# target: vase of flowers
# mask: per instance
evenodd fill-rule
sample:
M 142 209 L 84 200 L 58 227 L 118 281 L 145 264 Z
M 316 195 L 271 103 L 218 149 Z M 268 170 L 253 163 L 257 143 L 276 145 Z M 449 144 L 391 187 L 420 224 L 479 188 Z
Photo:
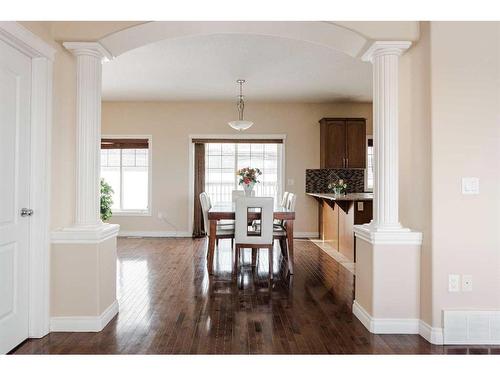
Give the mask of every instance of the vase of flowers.
M 333 190 L 334 194 L 339 195 L 344 194 L 346 193 L 347 185 L 342 179 L 340 179 L 328 185 L 329 190 Z
M 256 179 L 263 173 L 257 168 L 253 168 L 248 167 L 237 170 L 237 174 L 239 181 L 239 185 L 242 185 L 246 196 L 251 196 L 254 187 L 256 183 L 260 182 Z

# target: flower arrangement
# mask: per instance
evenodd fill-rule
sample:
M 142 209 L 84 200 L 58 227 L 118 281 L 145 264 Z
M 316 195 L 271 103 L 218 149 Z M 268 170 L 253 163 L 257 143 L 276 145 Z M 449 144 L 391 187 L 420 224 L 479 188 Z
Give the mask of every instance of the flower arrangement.
M 255 168 L 246 167 L 246 168 L 239 169 L 236 174 L 239 178 L 239 185 L 252 185 L 259 182 L 257 179 L 258 176 L 262 175 L 261 169 Z
M 333 190 L 335 194 L 345 194 L 347 187 L 347 185 L 342 178 L 338 180 L 329 184 L 328 187 L 331 190 Z

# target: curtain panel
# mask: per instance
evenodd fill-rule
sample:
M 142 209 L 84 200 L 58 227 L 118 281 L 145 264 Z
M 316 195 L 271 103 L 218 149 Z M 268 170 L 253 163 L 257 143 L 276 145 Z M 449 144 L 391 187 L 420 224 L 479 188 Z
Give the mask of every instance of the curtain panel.
M 205 189 L 205 143 L 195 143 L 194 146 L 194 212 L 193 233 L 193 237 L 203 237 L 208 229 L 204 228 L 203 219 L 203 215 L 199 196 Z

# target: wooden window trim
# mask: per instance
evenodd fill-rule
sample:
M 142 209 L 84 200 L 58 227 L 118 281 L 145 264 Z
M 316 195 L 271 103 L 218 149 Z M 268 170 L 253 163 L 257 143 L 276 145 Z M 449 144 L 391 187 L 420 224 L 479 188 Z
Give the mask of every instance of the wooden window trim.
M 149 149 L 149 139 L 139 138 L 101 138 L 101 149 Z
M 223 139 L 213 138 L 199 138 L 197 139 L 192 139 L 192 143 L 198 144 L 217 143 L 223 143 L 244 144 L 284 144 L 283 139 L 233 139 L 227 138 Z

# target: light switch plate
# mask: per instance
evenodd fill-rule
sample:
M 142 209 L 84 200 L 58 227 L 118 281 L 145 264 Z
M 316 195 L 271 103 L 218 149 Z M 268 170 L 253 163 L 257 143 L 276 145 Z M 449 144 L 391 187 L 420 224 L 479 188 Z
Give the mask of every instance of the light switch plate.
M 290 178 L 288 179 L 287 180 L 287 185 L 289 186 L 293 186 L 294 184 L 294 179 Z
M 462 180 L 462 194 L 467 195 L 475 195 L 479 194 L 479 178 L 475 177 L 463 177 Z
M 357 202 L 357 210 L 360 211 L 364 211 L 364 202 Z
M 462 291 L 467 292 L 473 291 L 472 290 L 472 275 L 467 274 L 463 274 L 465 275 L 462 275 Z
M 461 285 L 460 284 L 460 275 L 458 274 L 449 274 L 449 284 L 448 288 L 449 292 L 459 292 L 460 290 Z

